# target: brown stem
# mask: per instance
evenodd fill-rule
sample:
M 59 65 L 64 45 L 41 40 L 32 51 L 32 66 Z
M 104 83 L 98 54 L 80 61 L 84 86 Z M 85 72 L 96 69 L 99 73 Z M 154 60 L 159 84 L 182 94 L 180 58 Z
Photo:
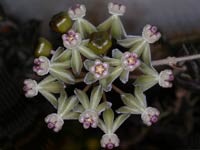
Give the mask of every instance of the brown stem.
M 90 88 L 92 85 L 87 85 L 83 90 L 83 92 L 87 92 Z
M 113 84 L 112 85 L 113 90 L 120 94 L 120 95 L 126 92 L 123 91 Z

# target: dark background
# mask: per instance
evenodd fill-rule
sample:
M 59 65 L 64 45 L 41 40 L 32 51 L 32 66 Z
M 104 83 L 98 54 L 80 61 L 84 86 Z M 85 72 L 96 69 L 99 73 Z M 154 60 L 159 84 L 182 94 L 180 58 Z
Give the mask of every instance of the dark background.
M 88 11 L 87 18 L 96 25 L 108 17 L 107 8 L 108 1 L 88 0 L 77 1 L 61 0 L 1 0 L 0 17 L 0 149 L 5 150 L 87 150 L 93 150 L 100 149 L 99 143 L 102 133 L 99 129 L 94 129 L 84 130 L 78 122 L 74 121 L 66 121 L 62 131 L 58 133 L 54 133 L 46 127 L 43 119 L 46 115 L 55 111 L 49 103 L 40 95 L 32 99 L 27 99 L 23 96 L 22 85 L 23 80 L 28 77 L 35 79 L 39 78 L 32 72 L 33 54 L 38 37 L 43 36 L 47 38 L 54 44 L 55 48 L 60 44 L 60 35 L 52 32 L 48 24 L 51 16 L 60 11 L 65 11 L 71 6 L 78 2 L 86 5 Z M 163 89 L 157 86 L 146 92 L 149 105 L 158 107 L 162 114 L 159 122 L 152 127 L 148 128 L 142 124 L 139 116 L 133 116 L 127 120 L 117 132 L 121 140 L 119 150 L 163 150 L 168 149 L 181 150 L 200 149 L 200 134 L 199 130 L 200 122 L 200 105 L 199 101 L 200 81 L 200 61 L 197 60 L 179 64 L 178 68 L 174 70 L 175 74 L 175 79 L 173 89 Z M 140 34 L 144 25 L 148 23 L 153 24 L 158 26 L 163 35 L 162 39 L 157 43 L 152 46 L 152 53 L 153 59 L 165 58 L 167 56 L 180 56 L 199 53 L 200 47 L 200 17 L 199 0 L 170 0 L 166 1 L 162 0 L 121 0 L 120 2 L 127 5 L 127 11 L 122 19 L 125 27 L 129 34 Z M 108 99 L 114 103 L 114 107 L 118 108 L 120 104 L 119 96 L 115 93 L 111 93 Z M 126 91 L 129 91 L 131 85 L 124 86 L 115 82 Z M 164 66 L 156 68 L 159 70 L 170 67 Z M 184 65 L 187 69 L 183 70 Z

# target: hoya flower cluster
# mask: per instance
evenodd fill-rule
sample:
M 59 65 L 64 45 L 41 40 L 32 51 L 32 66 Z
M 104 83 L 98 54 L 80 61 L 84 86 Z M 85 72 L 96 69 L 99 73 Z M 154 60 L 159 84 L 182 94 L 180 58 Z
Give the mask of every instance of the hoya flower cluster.
M 45 119 L 48 128 L 56 132 L 61 131 L 65 120 L 77 120 L 82 124 L 84 129 L 99 127 L 104 133 L 100 142 L 102 147 L 110 149 L 119 146 L 120 141 L 115 132 L 120 126 L 127 119 L 132 115 L 140 115 L 143 123 L 150 126 L 158 121 L 160 112 L 156 108 L 148 106 L 144 92 L 153 86 L 158 83 L 162 87 L 167 88 L 172 87 L 172 82 L 174 78 L 172 70 L 165 70 L 158 73 L 153 67 L 151 57 L 150 44 L 158 41 L 161 35 L 156 26 L 146 25 L 143 30 L 141 36 L 127 35 L 123 25 L 120 19 L 126 12 L 126 8 L 124 5 L 115 3 L 108 3 L 108 10 L 111 16 L 102 23 L 96 27 L 84 18 L 86 14 L 86 8 L 83 4 L 78 4 L 70 9 L 66 12 L 59 13 L 53 17 L 50 23 L 53 30 L 57 32 L 62 33 L 61 37 L 63 44 L 55 50 L 52 49 L 51 43 L 43 39 L 43 45 L 36 49 L 36 57 L 34 61 L 33 71 L 39 76 L 44 76 L 44 80 L 38 81 L 27 79 L 24 82 L 25 97 L 29 98 L 33 97 L 40 93 L 54 106 L 57 111 L 48 115 Z M 115 111 L 111 109 L 112 104 L 105 98 L 107 92 L 112 92 L 113 90 L 119 91 L 120 87 L 116 90 L 113 84 L 114 80 L 118 80 L 125 84 L 132 82 L 132 93 L 126 93 L 125 90 L 120 90 L 119 94 L 124 106 L 121 106 Z M 69 86 L 80 82 L 85 83 L 85 88 L 81 89 L 77 86 L 73 93 L 67 93 Z M 130 75 L 134 75 L 135 71 L 139 71 L 142 73 L 134 80 L 130 80 Z M 114 120 L 114 112 L 119 115 Z M 59 98 L 54 95 L 59 93 Z

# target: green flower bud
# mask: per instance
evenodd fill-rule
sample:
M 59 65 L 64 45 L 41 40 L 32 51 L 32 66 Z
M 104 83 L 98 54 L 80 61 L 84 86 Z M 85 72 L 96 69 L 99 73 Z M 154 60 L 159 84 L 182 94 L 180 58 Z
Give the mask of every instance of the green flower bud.
M 52 44 L 46 39 L 41 37 L 40 39 L 39 37 L 38 44 L 37 45 L 34 53 L 35 57 L 44 56 L 48 57 L 49 56 L 50 56 L 52 49 Z
M 72 26 L 72 22 L 68 14 L 69 13 L 63 12 L 61 12 L 57 14 L 52 17 L 50 22 L 50 26 L 53 31 L 60 33 L 64 33 L 68 31 Z
M 112 42 L 110 38 L 108 33 L 104 31 L 100 31 L 102 32 L 95 32 L 90 35 L 90 40 L 88 44 L 88 47 L 92 49 L 94 53 L 99 54 L 97 55 L 106 54 L 112 45 Z

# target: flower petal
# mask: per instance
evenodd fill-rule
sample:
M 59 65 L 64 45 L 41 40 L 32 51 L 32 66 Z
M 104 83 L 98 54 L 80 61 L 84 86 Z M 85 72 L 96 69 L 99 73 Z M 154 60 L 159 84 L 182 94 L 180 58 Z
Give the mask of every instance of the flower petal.
M 53 106 L 53 107 L 57 109 L 57 100 L 55 96 L 49 92 L 45 90 L 40 89 L 39 92 L 50 102 Z
M 154 76 L 158 76 L 158 72 L 152 67 L 149 66 L 142 62 L 140 62 L 140 64 L 139 69 L 145 74 L 146 74 Z
M 87 35 L 97 31 L 96 27 L 88 21 L 86 19 L 82 19 L 81 22 L 82 25 L 85 33 L 87 33 Z
M 113 17 L 109 17 L 109 18 L 104 21 L 104 22 L 99 25 L 98 25 L 97 29 L 99 30 L 97 31 L 106 31 L 110 29 L 113 21 Z
M 65 90 L 62 90 L 60 94 L 60 97 L 58 99 L 58 104 L 57 113 L 59 114 L 64 110 L 65 106 L 66 103 L 65 103 L 67 99 L 67 92 L 66 94 Z
M 84 81 L 86 84 L 91 84 L 97 81 L 97 80 L 92 73 L 88 72 L 85 76 Z
M 132 109 L 136 109 L 141 111 L 142 112 L 144 108 L 143 109 L 143 105 L 141 105 L 139 101 L 131 94 L 127 93 L 123 93 L 121 96 L 121 98 L 124 104 L 131 108 Z
M 139 87 L 135 87 L 135 92 L 134 92 L 137 99 L 137 100 L 140 104 L 141 106 L 142 104 L 143 108 L 146 108 L 147 106 L 146 97 L 143 92 L 141 88 Z
M 106 110 L 106 109 L 111 108 L 112 104 L 113 103 L 108 102 L 104 102 L 99 105 L 98 106 L 96 110 L 97 110 L 98 114 L 102 114 L 100 113 Z
M 88 109 L 90 105 L 89 104 L 89 99 L 86 93 L 78 89 L 74 89 L 76 90 L 74 92 L 78 99 L 85 109 Z
M 121 65 L 121 61 L 118 59 L 112 58 L 105 56 L 104 58 L 103 56 L 103 61 L 109 63 L 109 65 L 113 66 L 117 66 Z
M 138 43 L 142 42 L 143 41 L 144 41 L 142 37 L 140 36 L 128 36 L 126 39 L 118 40 L 117 41 L 118 44 L 122 46 L 127 48 L 131 48 L 132 47 Z
M 98 126 L 104 133 L 108 133 L 107 129 L 104 123 L 101 119 L 99 119 Z
M 68 61 L 71 56 L 72 52 L 70 49 L 65 50 L 62 48 L 58 48 L 55 53 L 55 55 L 54 53 L 51 59 L 51 62 L 63 62 Z
M 82 61 L 81 56 L 78 50 L 74 49 L 72 51 L 71 66 L 74 74 L 78 76 L 80 73 L 83 66 L 83 65 Z
M 82 45 L 78 47 L 78 49 L 83 56 L 89 59 L 94 59 L 99 58 L 99 56 L 95 54 L 92 50 L 85 46 Z
M 128 114 L 124 114 L 119 116 L 115 119 L 112 130 L 112 133 L 115 133 L 118 128 L 125 122 L 123 121 L 125 121 L 131 116 Z
M 156 84 L 158 83 L 158 81 L 157 77 L 149 75 L 141 75 L 141 76 L 137 78 L 135 82 L 133 84 L 134 86 L 138 86 L 141 87 L 142 91 L 145 91 L 152 87 Z
M 61 67 L 59 68 L 55 67 L 51 67 L 50 70 L 50 74 L 54 76 L 58 79 L 66 83 L 70 84 L 74 84 L 75 80 L 74 76 L 72 75 L 71 71 L 67 70 L 66 69 Z
M 117 59 L 121 59 L 121 58 L 123 55 L 123 53 L 118 49 L 113 49 L 112 52 L 112 57 Z
M 121 107 L 116 110 L 117 113 L 130 114 L 130 113 L 133 114 L 141 114 L 141 111 L 136 108 L 132 108 L 127 106 L 123 106 Z
M 84 65 L 85 69 L 89 71 L 92 66 L 94 65 L 94 61 L 88 59 L 84 61 Z
M 145 63 L 150 66 L 151 66 L 151 53 L 149 44 L 145 44 L 145 46 L 143 50 L 142 57 L 142 59 L 144 62 Z
M 63 120 L 77 120 L 79 118 L 80 114 L 81 113 L 75 112 L 70 112 L 68 113 L 63 116 L 62 115 Z
M 79 102 L 76 96 L 72 96 L 70 97 L 65 101 L 65 105 L 63 111 L 61 111 L 59 115 L 62 116 L 67 116 L 67 115 Z
M 123 70 L 120 76 L 120 78 L 121 82 L 125 84 L 126 83 L 128 82 L 129 76 L 129 71 L 125 70 Z
M 101 86 L 102 84 L 103 89 L 107 89 L 109 85 L 110 87 L 112 83 L 112 82 L 119 77 L 119 76 L 123 70 L 123 69 L 120 65 L 119 67 L 115 67 L 111 72 L 108 77 L 101 80 L 100 79 Z
M 108 132 L 112 132 L 112 128 L 114 119 L 114 114 L 112 109 L 108 109 L 103 112 L 103 117 L 105 124 L 105 125 L 107 128 Z
M 91 109 L 95 109 L 96 111 L 96 108 L 99 104 L 102 97 L 103 93 L 102 87 L 100 85 L 94 88 L 93 89 L 91 93 L 90 102 L 90 107 Z
M 122 37 L 126 37 L 127 35 L 125 31 L 124 27 L 119 17 L 117 16 L 113 16 L 114 20 L 113 18 L 111 29 L 112 36 L 116 39 L 121 39 Z

